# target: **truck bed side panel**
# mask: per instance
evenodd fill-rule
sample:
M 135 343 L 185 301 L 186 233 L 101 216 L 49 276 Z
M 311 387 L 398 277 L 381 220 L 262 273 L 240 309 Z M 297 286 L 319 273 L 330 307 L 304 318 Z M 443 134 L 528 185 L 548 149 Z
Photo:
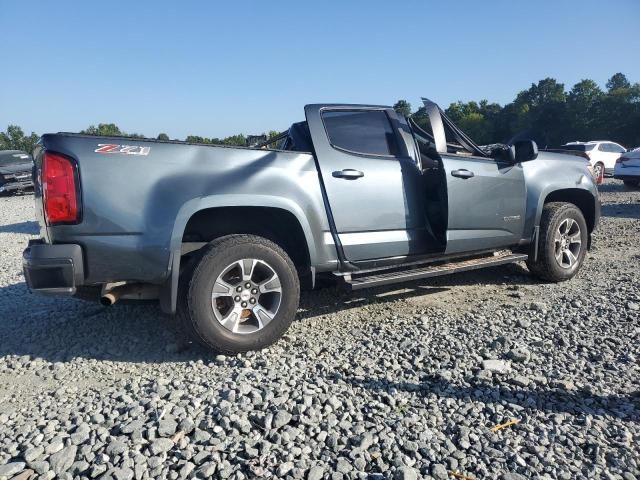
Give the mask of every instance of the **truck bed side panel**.
M 86 283 L 126 280 L 159 283 L 169 275 L 172 252 L 179 251 L 182 233 L 190 215 L 202 208 L 221 206 L 270 206 L 287 209 L 297 217 L 307 238 L 312 264 L 323 270 L 335 267 L 335 247 L 323 242 L 329 230 L 314 162 L 312 155 L 302 153 L 195 145 L 179 143 L 158 143 L 123 139 L 58 134 L 43 136 L 43 148 L 68 155 L 78 162 L 82 199 L 82 220 L 80 224 L 49 227 L 47 234 L 53 243 L 78 243 L 84 247 L 86 267 Z M 105 154 L 95 152 L 100 143 L 120 143 L 150 147 L 148 155 Z

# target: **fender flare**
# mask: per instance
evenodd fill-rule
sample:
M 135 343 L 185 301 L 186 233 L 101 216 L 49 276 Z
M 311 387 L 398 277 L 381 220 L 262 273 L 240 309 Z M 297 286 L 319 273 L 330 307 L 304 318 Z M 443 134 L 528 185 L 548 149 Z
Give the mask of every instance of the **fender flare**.
M 578 190 L 587 194 L 593 199 L 594 205 L 594 211 L 598 216 L 598 211 L 599 201 L 597 195 L 594 195 L 591 189 L 583 187 L 579 184 L 572 184 L 557 184 L 548 186 L 540 192 L 537 203 L 534 222 L 534 226 L 539 226 L 540 224 L 542 214 L 547 197 L 553 193 L 571 190 Z M 594 226 L 597 224 L 597 218 L 596 216 Z
M 314 265 L 317 256 L 316 245 L 309 223 L 301 207 L 289 199 L 274 195 L 220 194 L 191 199 L 182 205 L 176 216 L 170 242 L 170 252 L 168 277 L 162 289 L 160 301 L 161 308 L 165 313 L 174 314 L 176 310 L 180 267 L 182 239 L 187 223 L 193 215 L 200 211 L 213 208 L 230 207 L 251 207 L 274 208 L 286 211 L 295 217 L 301 226 L 307 245 L 311 265 Z
M 547 198 L 555 192 L 571 191 L 575 192 L 580 191 L 592 198 L 593 202 L 593 220 L 592 231 L 597 227 L 600 214 L 600 204 L 597 189 L 595 195 L 593 189 L 586 178 L 582 177 L 578 182 L 565 182 L 548 185 L 540 191 L 529 191 L 533 198 L 537 198 L 536 203 L 532 202 L 535 206 L 535 211 L 528 213 L 526 230 L 531 232 L 531 244 L 530 256 L 535 260 L 537 259 L 539 244 L 539 231 L 542 214 Z M 591 243 L 591 233 L 589 233 L 589 246 Z

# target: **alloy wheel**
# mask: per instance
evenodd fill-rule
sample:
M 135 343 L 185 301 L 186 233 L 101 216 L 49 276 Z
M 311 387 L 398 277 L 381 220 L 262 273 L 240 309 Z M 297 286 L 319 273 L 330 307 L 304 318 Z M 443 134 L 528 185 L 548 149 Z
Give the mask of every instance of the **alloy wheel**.
M 556 231 L 554 239 L 554 255 L 557 262 L 562 268 L 570 269 L 577 263 L 582 245 L 582 241 L 580 228 L 578 222 L 571 218 L 566 218 L 561 222 Z
M 216 318 L 220 324 L 233 333 L 242 334 L 250 334 L 261 330 L 272 321 L 279 311 L 282 298 L 282 289 L 279 277 L 274 269 L 266 261 L 250 258 L 239 260 L 227 266 L 217 278 L 212 290 L 211 299 L 212 307 Z

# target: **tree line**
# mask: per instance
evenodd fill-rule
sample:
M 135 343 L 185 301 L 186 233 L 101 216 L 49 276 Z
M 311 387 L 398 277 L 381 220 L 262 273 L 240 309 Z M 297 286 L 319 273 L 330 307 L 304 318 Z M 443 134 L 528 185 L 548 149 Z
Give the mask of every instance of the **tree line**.
M 616 73 L 606 83 L 604 91 L 594 80 L 583 79 L 566 92 L 564 84 L 552 78 L 545 78 L 518 93 L 513 101 L 503 106 L 486 100 L 453 103 L 444 111 L 460 128 L 479 144 L 505 143 L 514 138 L 532 138 L 542 147 L 554 147 L 570 141 L 603 139 L 615 141 L 629 148 L 640 146 L 640 83 L 631 83 L 623 73 Z M 9 125 L 5 131 L 0 133 L 0 150 L 14 149 L 31 152 L 39 137 L 36 133 L 26 134 L 19 126 Z M 189 135 L 184 140 L 191 143 L 243 146 L 247 144 L 248 137 L 242 133 L 223 138 Z M 89 127 L 79 132 L 87 135 L 120 136 L 135 138 L 147 138 L 140 134 L 124 132 L 114 123 L 101 123 Z M 393 107 L 405 116 L 413 115 L 420 124 L 427 119 L 423 108 L 412 111 L 410 103 L 400 99 Z M 171 140 L 167 133 L 159 133 L 156 140 Z M 279 132 L 271 131 L 262 135 L 265 139 L 275 137 Z
M 479 144 L 506 143 L 515 137 L 533 139 L 542 147 L 555 147 L 570 141 L 611 140 L 629 148 L 640 146 L 640 83 L 632 84 L 623 73 L 616 73 L 606 83 L 604 91 L 594 80 L 584 79 L 577 83 L 567 92 L 563 84 L 552 78 L 546 78 L 531 85 L 529 89 L 519 92 L 513 101 L 503 106 L 486 100 L 452 103 L 445 111 L 452 121 Z M 395 109 L 405 115 L 413 114 L 419 124 L 426 116 L 423 107 L 412 113 L 410 103 L 401 99 L 394 105 Z
M 0 133 L 0 150 L 20 150 L 31 153 L 40 136 L 33 132 L 29 135 L 25 134 L 21 127 L 14 125 L 9 125 L 5 131 Z M 152 138 L 136 133 L 127 133 L 123 131 L 116 125 L 112 123 L 101 123 L 97 125 L 92 125 L 85 129 L 80 131 L 79 133 L 88 135 L 125 137 L 135 139 L 148 139 Z M 250 137 L 240 134 L 222 138 L 212 137 L 211 138 L 192 135 L 187 136 L 184 141 L 192 143 L 218 145 L 239 146 L 246 146 Z M 254 135 L 253 138 L 258 138 L 266 140 L 276 136 L 280 133 L 276 131 L 270 131 L 261 135 Z M 172 139 L 165 133 L 160 133 L 155 138 L 156 140 L 167 141 Z

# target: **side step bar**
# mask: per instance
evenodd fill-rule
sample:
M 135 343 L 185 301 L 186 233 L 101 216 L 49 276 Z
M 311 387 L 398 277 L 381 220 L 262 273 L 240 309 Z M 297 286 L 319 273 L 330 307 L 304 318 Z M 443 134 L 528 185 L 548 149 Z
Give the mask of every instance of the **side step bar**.
M 346 285 L 350 290 L 356 290 L 415 280 L 482 268 L 507 264 L 527 260 L 528 254 L 515 254 L 510 252 L 500 253 L 500 254 L 450 262 L 436 265 L 429 265 L 417 268 L 406 270 L 395 271 L 366 276 L 359 276 L 354 272 L 343 277 Z

